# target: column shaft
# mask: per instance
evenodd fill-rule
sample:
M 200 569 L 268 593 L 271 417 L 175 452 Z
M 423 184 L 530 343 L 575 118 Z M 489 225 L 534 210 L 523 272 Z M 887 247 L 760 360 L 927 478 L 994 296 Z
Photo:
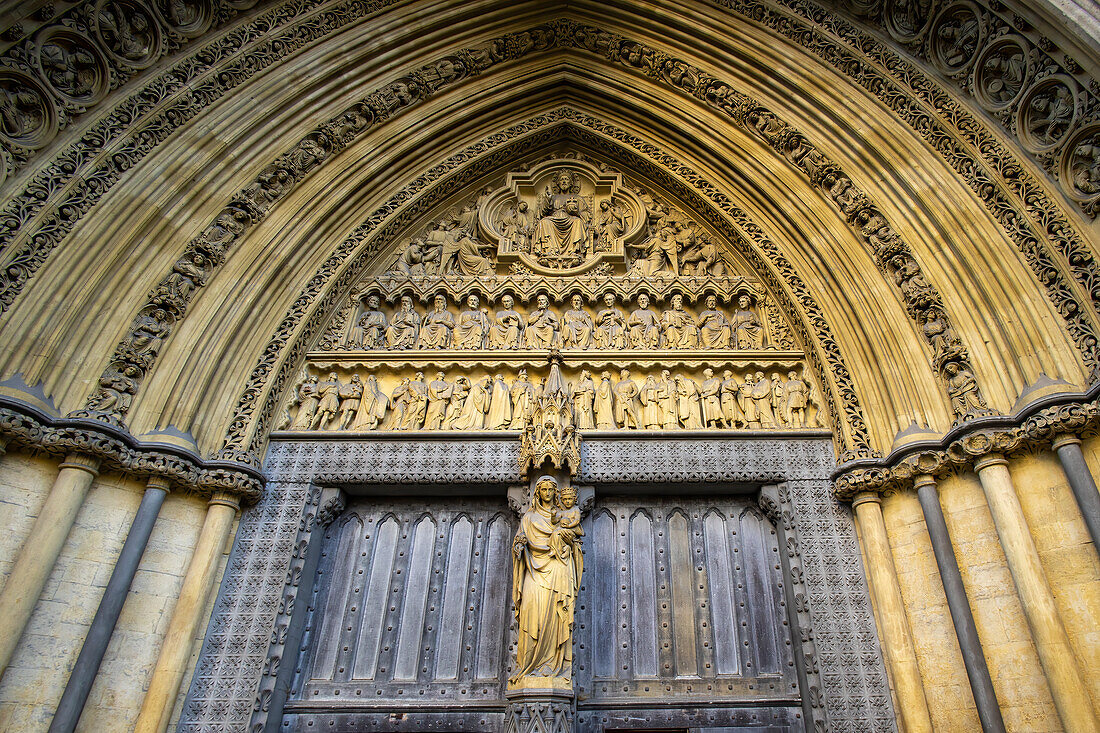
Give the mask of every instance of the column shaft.
M 233 520 L 239 505 L 234 497 L 217 493 L 210 501 L 207 514 L 181 589 L 149 686 L 134 728 L 135 733 L 162 733 L 167 727 L 190 655 L 193 640 L 202 621 L 208 597 L 213 585 L 219 559 L 227 542 Z
M 74 731 L 102 661 L 162 505 L 169 488 L 168 482 L 160 478 L 150 478 L 143 497 L 72 672 L 50 727 L 48 733 L 70 733 Z
M 872 591 L 880 612 L 882 624 L 882 641 L 887 663 L 890 669 L 901 717 L 907 733 L 929 733 L 933 730 L 915 651 L 915 647 L 906 614 L 883 516 L 879 496 L 863 492 L 852 501 L 865 549 Z
M 54 567 L 87 493 L 97 473 L 100 459 L 71 453 L 60 465 L 58 474 L 42 508 L 14 561 L 11 572 L 0 596 L 0 676 L 6 670 L 50 574 Z
M 1082 452 L 1080 440 L 1073 436 L 1063 435 L 1057 437 L 1053 445 L 1067 479 L 1081 512 L 1095 548 L 1100 552 L 1100 494 Z
M 1067 635 L 1011 479 L 1006 460 L 1001 456 L 994 454 L 979 459 L 975 466 L 1026 617 L 1060 718 L 1068 733 L 1099 733 L 1100 727 L 1092 707 L 1089 694 L 1082 681 L 1083 677 Z
M 936 485 L 932 476 L 919 476 L 915 483 L 937 564 L 982 728 L 987 733 L 1005 733 L 1005 726 L 980 641 L 940 502 Z

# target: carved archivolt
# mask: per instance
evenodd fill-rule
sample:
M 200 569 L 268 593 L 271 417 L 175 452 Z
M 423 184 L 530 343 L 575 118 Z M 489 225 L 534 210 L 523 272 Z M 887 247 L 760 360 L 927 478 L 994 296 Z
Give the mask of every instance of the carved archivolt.
M 1006 217 L 1015 204 L 982 198 L 1017 242 L 1063 315 L 1086 359 L 1095 342 L 1087 317 L 1060 283 L 1058 268 L 1046 253 L 1042 241 L 1051 238 L 1067 260 L 1077 280 L 1091 293 L 1096 279 L 1092 259 L 1081 240 L 1025 170 L 1021 169 L 966 110 L 955 107 L 945 118 L 948 124 L 960 119 L 959 132 L 1005 176 L 1004 180 L 1026 203 L 1026 213 L 1041 227 L 1033 234 L 1020 232 Z M 987 17 L 986 10 L 958 2 L 935 19 L 942 32 L 936 35 L 934 55 L 948 72 L 992 69 L 975 80 L 975 89 L 984 89 L 987 107 L 1014 101 L 1021 60 Z M 6 305 L 74 222 L 106 191 L 122 171 L 154 147 L 175 125 L 193 115 L 194 103 L 205 104 L 247 76 L 255 67 L 242 66 L 238 74 L 229 70 L 185 107 L 165 113 L 154 127 L 146 129 L 141 143 L 117 155 L 96 174 L 84 170 L 83 180 L 97 184 L 72 196 L 62 215 L 48 221 L 48 235 L 35 237 L 33 246 L 18 253 L 7 270 L 11 277 L 0 289 L 0 303 Z M 175 33 L 190 37 L 208 24 L 209 6 L 197 0 L 173 2 L 162 1 L 150 6 L 134 4 L 133 15 L 140 20 L 120 26 L 111 20 L 123 7 L 117 3 L 98 3 L 85 25 L 95 27 L 97 35 L 119 62 L 114 73 L 132 73 L 159 43 L 156 38 Z M 797 0 L 787 3 L 792 14 L 769 12 L 765 3 L 726 3 L 728 9 L 767 24 L 831 63 L 852 57 L 846 46 L 818 34 L 805 34 L 805 17 L 824 23 L 842 39 L 858 37 L 860 33 L 835 16 L 823 15 L 810 3 Z M 35 193 L 10 211 L 16 218 L 7 218 L 5 241 L 17 230 L 32 237 L 23 217 L 36 213 L 58 187 L 89 158 L 85 151 L 54 167 L 54 173 L 35 182 Z M 1090 200 L 1094 192 L 1091 130 L 1082 130 L 1061 160 L 1064 181 L 1078 181 L 1076 197 Z M 926 137 L 937 134 L 941 122 L 926 126 L 927 114 L 905 107 L 905 95 L 885 94 L 876 69 L 844 63 L 841 69 L 880 96 Z M 932 23 L 933 4 L 907 6 L 900 22 L 889 9 L 883 11 L 888 26 L 903 43 L 920 43 Z M 55 113 L 34 101 L 33 79 L 24 78 L 12 87 L 15 106 L 36 107 L 38 111 L 20 115 L 13 132 L 29 140 Z M 96 73 L 85 55 L 71 49 L 54 57 L 73 56 L 72 67 L 54 72 L 58 83 L 85 97 Z M 949 100 L 936 95 L 936 84 L 900 63 L 886 63 L 887 70 L 910 84 L 911 91 L 929 98 L 938 109 L 952 106 Z M 985 192 L 987 182 L 967 164 L 972 154 L 964 149 L 945 151 L 955 143 L 947 139 L 929 140 L 980 191 Z M 255 55 L 269 60 L 333 29 L 316 22 L 287 42 L 272 42 L 267 52 Z M 300 18 L 309 8 L 279 9 L 265 16 L 261 25 L 271 27 Z M 210 48 L 204 60 L 226 58 L 238 49 L 231 46 L 259 36 L 246 34 Z M 867 36 L 857 44 L 861 51 L 887 59 L 893 53 Z M 348 15 L 335 12 L 324 21 L 339 27 L 356 13 L 371 11 L 384 3 L 375 3 Z M 1023 77 L 1034 73 L 1037 79 L 1043 75 L 1030 69 L 1031 57 L 1040 55 L 1047 65 L 1054 63 L 1052 56 L 1032 50 Z M 115 130 L 109 125 L 88 139 L 111 140 Z M 196 74 L 202 70 L 198 64 L 185 64 L 173 73 Z M 141 119 L 141 101 L 119 119 Z M 145 21 L 153 15 L 165 27 L 156 29 Z M 1069 80 L 1080 79 L 1079 69 L 1070 68 Z M 999 52 L 978 46 L 997 41 Z M 1032 110 L 1049 107 L 1045 102 L 1027 107 Z M 1027 45 L 1017 39 L 1017 49 Z M 979 53 L 982 63 L 973 63 Z

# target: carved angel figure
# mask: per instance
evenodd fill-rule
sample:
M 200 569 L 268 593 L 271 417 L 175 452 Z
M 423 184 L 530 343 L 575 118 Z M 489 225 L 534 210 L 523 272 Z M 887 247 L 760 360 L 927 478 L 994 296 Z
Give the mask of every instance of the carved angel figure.
M 532 224 L 528 203 L 522 200 L 515 208 L 509 208 L 497 225 L 504 239 L 511 243 L 510 250 L 520 252 L 529 252 L 531 248 Z
M 628 226 L 628 222 L 623 207 L 613 200 L 611 201 L 605 200 L 600 202 L 598 210 L 595 215 L 593 226 L 594 234 L 594 251 L 598 252 L 611 251 L 614 241 L 622 237 Z

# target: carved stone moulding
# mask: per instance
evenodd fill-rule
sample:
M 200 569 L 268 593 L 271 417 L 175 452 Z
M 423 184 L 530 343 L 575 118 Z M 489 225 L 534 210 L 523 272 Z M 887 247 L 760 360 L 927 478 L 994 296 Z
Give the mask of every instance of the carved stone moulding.
M 1025 405 L 1012 416 L 986 416 L 957 426 L 939 438 L 929 433 L 929 438 L 902 445 L 880 461 L 854 461 L 838 466 L 833 475 L 834 493 L 840 500 L 849 501 L 858 493 L 866 491 L 882 494 L 911 486 L 913 479 L 920 475 L 940 476 L 971 467 L 982 457 L 992 454 L 1011 455 L 1048 449 L 1059 435 L 1089 435 L 1100 423 L 1100 384 L 1094 384 L 1087 392 L 1054 394 Z
M 167 480 L 177 489 L 206 496 L 222 491 L 234 494 L 247 503 L 255 502 L 262 496 L 265 480 L 263 474 L 253 467 L 228 461 L 208 461 L 170 437 L 163 439 L 155 433 L 140 439 L 123 430 L 97 420 L 54 417 L 23 401 L 0 395 L 0 434 L 14 444 L 29 450 L 59 456 L 72 452 L 87 454 L 101 459 L 103 470 L 113 470 L 139 476 L 158 476 Z

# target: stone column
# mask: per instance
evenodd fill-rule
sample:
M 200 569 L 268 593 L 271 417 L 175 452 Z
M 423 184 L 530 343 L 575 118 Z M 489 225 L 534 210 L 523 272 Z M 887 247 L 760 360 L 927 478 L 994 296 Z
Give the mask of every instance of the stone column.
M 146 695 L 134 727 L 135 733 L 162 733 L 167 727 L 191 652 L 192 643 L 199 629 L 214 581 L 219 559 L 226 545 L 234 518 L 239 508 L 239 500 L 231 494 L 219 491 L 209 501 L 207 514 L 181 589 Z
M 883 627 L 881 631 L 883 649 L 894 684 L 900 715 L 907 733 L 932 733 L 932 724 L 917 662 L 914 643 L 906 614 L 878 495 L 870 492 L 861 492 L 852 501 L 865 551 L 871 587 Z
M 1091 704 L 1089 693 L 1082 682 L 1083 676 L 1069 641 L 1012 481 L 1005 458 L 995 453 L 980 457 L 975 466 L 1026 617 L 1060 718 L 1068 733 L 1096 733 L 1100 728 Z
M 914 482 L 923 513 L 965 666 L 983 731 L 987 733 L 1004 733 L 1006 729 L 984 655 L 939 499 L 935 478 L 929 475 L 919 475 Z
M 74 453 L 67 456 L 60 465 L 58 474 L 42 508 L 14 561 L 11 572 L 0 596 L 0 676 L 6 670 L 48 578 L 53 569 L 94 478 L 98 475 L 99 458 Z
M 147 483 L 147 487 L 85 640 L 49 729 L 49 733 L 70 733 L 74 731 L 111 638 L 161 507 L 169 489 L 168 481 L 159 477 L 151 477 Z
M 1081 512 L 1094 546 L 1100 552 L 1100 494 L 1082 452 L 1080 439 L 1071 434 L 1061 434 L 1055 437 L 1053 446 Z

